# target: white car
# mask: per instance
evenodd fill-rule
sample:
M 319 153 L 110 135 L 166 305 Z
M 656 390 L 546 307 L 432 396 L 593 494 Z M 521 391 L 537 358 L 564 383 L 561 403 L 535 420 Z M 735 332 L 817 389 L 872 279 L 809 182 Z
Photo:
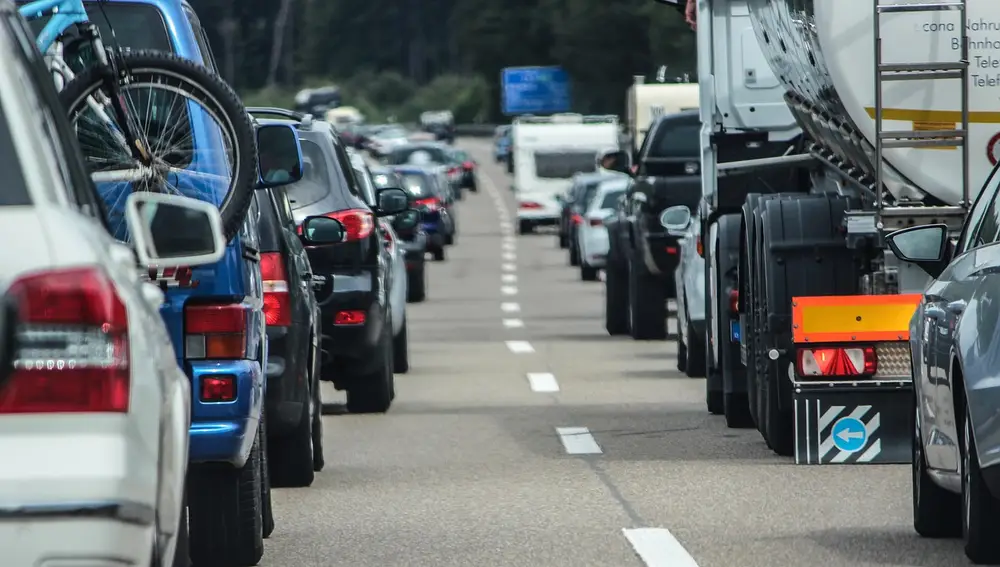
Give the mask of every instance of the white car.
M 2 565 L 13 567 L 51 565 L 147 565 L 157 556 L 156 566 L 170 566 L 176 554 L 186 554 L 186 521 L 183 511 L 191 394 L 189 380 L 176 363 L 174 350 L 159 311 L 164 296 L 160 288 L 142 278 L 152 260 L 161 268 L 196 265 L 220 260 L 225 245 L 218 211 L 213 205 L 175 196 L 141 193 L 130 196 L 125 212 L 136 249 L 114 239 L 106 228 L 99 197 L 84 168 L 75 139 L 31 35 L 8 3 L 2 2 L 0 12 L 10 25 L 0 28 L 0 158 L 4 178 L 0 198 L 0 292 L 15 308 L 5 318 L 17 337 L 5 346 L 8 364 L 0 372 L 0 549 L 4 549 Z M 163 250 L 184 244 L 152 229 L 172 216 L 190 224 L 207 223 L 201 255 L 157 260 L 155 243 Z
M 698 378 L 706 376 L 707 359 L 705 281 L 706 267 L 703 255 L 701 235 L 701 224 L 697 210 L 693 212 L 684 205 L 676 205 L 664 211 L 661 222 L 670 234 L 678 237 L 679 257 L 678 265 L 674 272 L 676 294 L 678 329 L 677 340 L 678 344 L 677 369 L 684 372 L 687 376 Z
M 598 271 L 605 267 L 609 248 L 608 230 L 604 225 L 605 219 L 612 215 L 619 200 L 627 189 L 631 179 L 623 176 L 619 178 L 613 178 L 600 183 L 590 202 L 585 205 L 584 212 L 576 230 L 577 246 L 579 253 L 581 280 L 595 282 L 598 278 Z

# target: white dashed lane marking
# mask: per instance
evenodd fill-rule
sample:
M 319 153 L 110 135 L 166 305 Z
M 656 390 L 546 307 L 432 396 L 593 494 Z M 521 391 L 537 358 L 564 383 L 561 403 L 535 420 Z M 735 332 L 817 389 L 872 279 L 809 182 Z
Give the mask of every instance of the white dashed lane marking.
M 517 287 L 513 286 L 502 286 L 501 289 L 502 294 L 507 295 L 515 295 L 519 292 L 518 291 Z
M 531 373 L 527 373 L 527 378 L 532 391 L 540 393 L 550 393 L 559 391 L 559 386 L 554 375 L 555 374 L 544 372 L 533 372 Z
M 504 252 L 502 256 L 503 260 L 509 262 L 517 261 L 516 260 L 516 254 L 512 252 Z
M 518 279 L 516 275 L 512 274 L 503 274 L 501 277 L 501 281 L 504 283 L 516 283 Z
M 623 529 L 623 533 L 636 553 L 647 567 L 698 567 L 697 563 L 693 558 L 667 529 L 661 528 L 639 528 L 635 529 Z
M 514 328 L 524 328 L 524 322 L 520 319 L 503 319 L 502 322 L 504 327 L 509 329 Z
M 502 270 L 504 271 L 511 272 L 516 271 L 516 265 L 512 263 L 506 263 L 502 264 Z
M 512 340 L 513 341 L 506 341 L 507 348 L 514 354 L 526 354 L 533 353 L 536 351 L 528 341 Z
M 517 303 L 507 302 L 503 302 L 505 303 L 501 303 L 501 310 L 507 313 L 520 312 L 520 305 Z
M 567 454 L 574 455 L 583 455 L 602 454 L 602 450 L 594 438 L 586 427 L 557 427 L 556 430 Z

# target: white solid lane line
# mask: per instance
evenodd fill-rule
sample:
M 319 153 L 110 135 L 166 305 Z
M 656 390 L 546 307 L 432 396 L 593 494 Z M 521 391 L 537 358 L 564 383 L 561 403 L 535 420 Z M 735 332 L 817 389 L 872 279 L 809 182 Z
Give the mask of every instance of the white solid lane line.
M 636 553 L 647 567 L 698 567 L 697 562 L 693 558 L 667 529 L 661 528 L 646 528 L 630 529 L 626 528 L 622 531 Z
M 524 328 L 524 322 L 520 319 L 503 319 L 502 321 L 504 328 Z
M 511 272 L 516 271 L 516 265 L 512 263 L 506 263 L 502 264 L 502 270 L 505 271 Z
M 502 294 L 507 295 L 516 295 L 518 291 L 517 287 L 513 286 L 502 286 L 501 289 Z
M 555 374 L 545 372 L 541 373 L 536 373 L 527 373 L 527 377 L 532 391 L 540 393 L 550 393 L 559 391 L 559 386 L 554 375 Z
M 535 351 L 532 345 L 527 341 L 514 340 L 510 341 L 506 341 L 506 345 L 510 351 L 515 354 L 523 354 L 534 353 Z
M 503 274 L 501 277 L 501 281 L 504 283 L 516 283 L 518 279 L 516 275 L 512 274 Z
M 586 427 L 557 427 L 556 430 L 567 454 L 574 455 L 602 454 L 602 450 L 594 438 Z
M 505 303 L 501 303 L 501 311 L 509 313 L 516 312 L 520 312 L 520 305 L 517 303 L 507 302 L 503 302 Z

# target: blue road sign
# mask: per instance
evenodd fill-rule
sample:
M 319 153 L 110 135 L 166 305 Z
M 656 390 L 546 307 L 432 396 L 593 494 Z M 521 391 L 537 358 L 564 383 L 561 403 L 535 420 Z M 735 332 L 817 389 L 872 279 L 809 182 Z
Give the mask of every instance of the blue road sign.
M 833 426 L 831 432 L 835 446 L 842 451 L 849 453 L 855 452 L 863 448 L 867 442 L 867 433 L 865 425 L 861 420 L 851 417 L 843 417 L 836 422 Z
M 502 112 L 506 115 L 531 114 L 547 114 L 569 112 L 571 108 L 569 77 L 565 70 L 560 67 L 552 66 L 548 67 L 515 67 L 503 69 L 501 74 L 502 96 Z

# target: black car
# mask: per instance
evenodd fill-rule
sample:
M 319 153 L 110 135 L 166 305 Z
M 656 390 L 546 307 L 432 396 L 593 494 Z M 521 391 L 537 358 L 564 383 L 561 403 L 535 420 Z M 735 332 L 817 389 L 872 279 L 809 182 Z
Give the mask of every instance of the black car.
M 318 346 L 321 335 L 319 307 L 311 287 L 312 276 L 307 253 L 297 234 L 297 228 L 287 196 L 281 187 L 258 193 L 261 271 L 268 342 L 266 409 L 270 477 L 273 487 L 308 487 L 314 479 L 314 472 L 323 468 L 321 409 L 319 393 L 319 372 L 320 354 Z
M 400 239 L 400 245 L 403 250 L 408 279 L 407 296 L 407 302 L 422 302 L 426 296 L 426 283 L 425 256 L 428 251 L 428 235 L 421 225 L 420 220 L 421 214 L 419 210 L 411 209 L 393 217 L 392 225 Z M 371 168 L 374 183 L 378 189 L 393 187 L 406 189 L 403 179 L 393 170 L 386 168 Z M 411 207 L 416 206 L 417 197 L 411 194 Z
M 457 159 L 451 147 L 438 142 L 414 142 L 396 147 L 387 155 L 382 160 L 384 164 L 392 166 L 408 165 L 417 166 L 438 165 L 445 168 L 455 199 L 461 200 L 463 196 L 463 170 L 462 165 Z
M 420 227 L 427 235 L 426 250 L 432 253 L 435 261 L 443 261 L 445 257 L 445 247 L 454 243 L 456 230 L 456 225 L 450 189 L 445 186 L 448 182 L 440 167 L 399 166 L 392 169 L 402 181 L 402 186 L 414 199 L 413 204 L 420 214 Z
M 390 188 L 377 191 L 357 178 L 346 148 L 329 123 L 315 120 L 297 113 L 285 112 L 283 119 L 298 129 L 303 155 L 303 178 L 285 188 L 300 235 L 307 241 L 306 248 L 313 274 L 314 290 L 320 306 L 322 335 L 320 378 L 347 392 L 347 407 L 350 412 L 365 413 L 384 412 L 388 410 L 395 395 L 393 374 L 394 338 L 389 299 L 393 276 L 392 259 L 384 244 L 385 236 L 376 218 L 400 213 L 408 209 L 408 197 L 402 189 Z M 309 234 L 306 220 L 319 218 L 334 219 L 344 226 L 343 242 L 323 244 Z M 322 228 L 322 220 L 312 223 Z

